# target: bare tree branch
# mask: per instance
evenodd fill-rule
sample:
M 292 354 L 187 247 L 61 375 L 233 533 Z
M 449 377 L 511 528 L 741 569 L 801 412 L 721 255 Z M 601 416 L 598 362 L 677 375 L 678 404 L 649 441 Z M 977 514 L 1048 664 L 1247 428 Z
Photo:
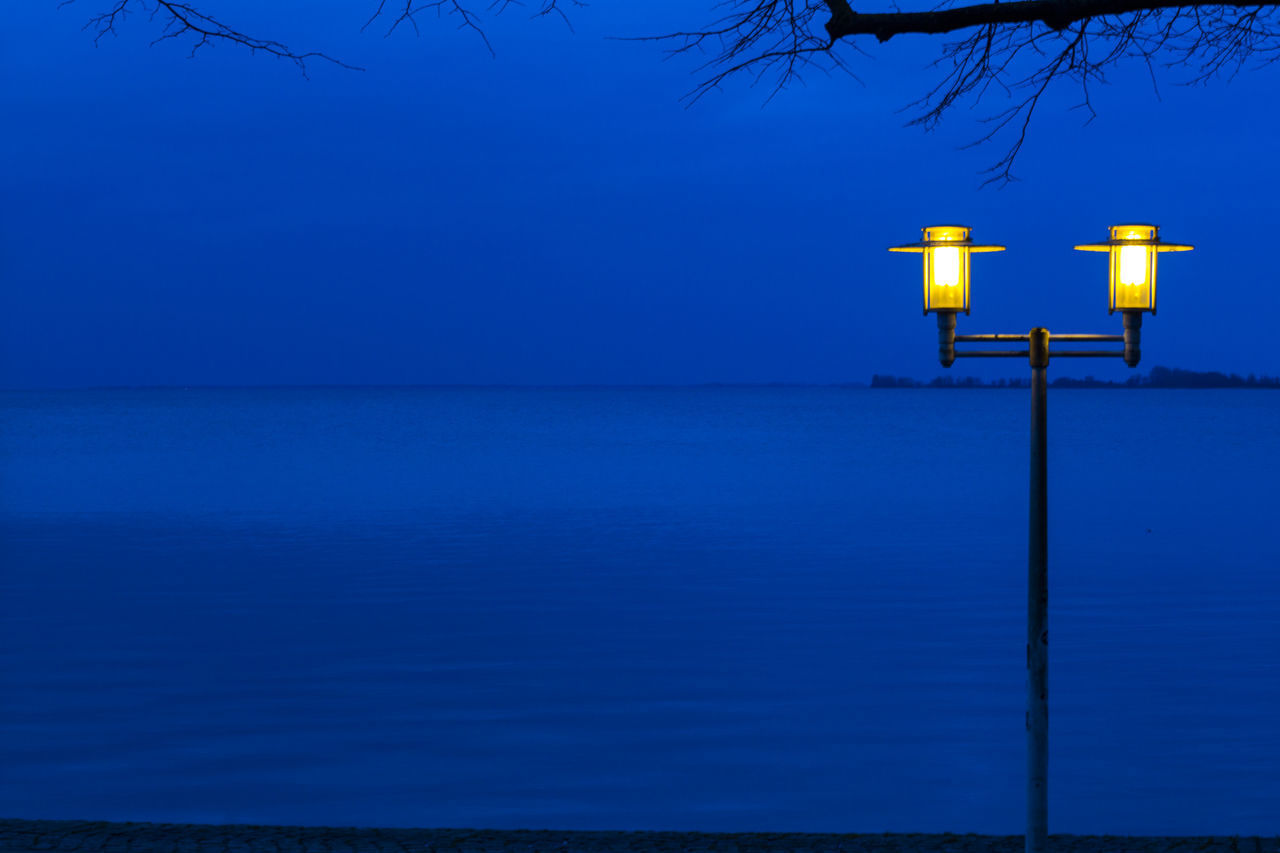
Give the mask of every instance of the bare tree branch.
M 396 0 L 389 4 L 388 0 L 378 0 L 378 5 L 361 29 L 363 31 L 380 19 L 390 19 L 385 35 L 390 36 L 403 24 L 409 24 L 418 33 L 417 16 L 424 12 L 435 13 L 437 18 L 451 17 L 458 21 L 458 29 L 471 29 L 480 38 L 491 55 L 495 55 L 495 51 L 480 23 L 480 18 L 471 5 L 458 0 L 421 0 L 416 3 L 411 0 Z M 572 27 L 563 5 L 586 6 L 582 0 L 541 0 L 540 6 L 531 17 L 558 16 L 572 32 Z M 524 6 L 520 0 L 492 0 L 486 11 L 500 15 L 512 6 Z
M 629 40 L 666 42 L 674 45 L 666 51 L 669 56 L 697 53 L 711 56 L 696 69 L 708 75 L 685 97 L 691 104 L 717 88 L 728 79 L 746 72 L 754 85 L 768 81 L 771 98 L 790 83 L 803 81 L 802 73 L 811 66 L 826 71 L 834 69 L 853 75 L 845 59 L 832 50 L 832 41 L 818 30 L 814 22 L 817 17 L 839 7 L 848 8 L 842 0 L 731 0 L 721 5 L 733 8 L 730 12 L 703 29 L 636 38 Z
M 700 81 L 685 97 L 692 103 L 736 77 L 769 87 L 768 99 L 812 70 L 852 72 L 850 56 L 864 53 L 857 39 L 871 37 L 882 43 L 897 35 L 959 36 L 943 44 L 935 65 L 943 73 L 937 85 L 912 105 L 918 111 L 910 123 L 931 130 L 959 103 L 1004 98 L 1010 103 L 984 120 L 989 129 L 972 144 L 1009 139 L 1007 150 L 989 171 L 988 183 L 1013 180 L 1012 168 L 1027 139 L 1033 115 L 1052 85 L 1063 82 L 1080 87 L 1080 107 L 1093 117 L 1090 86 L 1104 82 L 1107 71 L 1128 59 L 1144 63 L 1155 85 L 1157 67 L 1176 68 L 1190 84 L 1232 76 L 1250 64 L 1265 65 L 1280 60 L 1280 5 L 1236 0 L 1018 0 L 952 5 L 949 0 L 927 12 L 895 11 L 855 13 L 848 0 L 719 0 L 720 17 L 699 28 L 634 39 L 665 43 L 668 56 L 697 55 Z M 283 43 L 250 35 L 194 8 L 190 0 L 95 0 L 110 6 L 88 20 L 97 43 L 137 10 L 161 26 L 157 41 L 189 39 L 192 54 L 210 43 L 225 42 L 294 62 L 305 74 L 308 58 L 354 68 L 322 52 L 295 52 Z M 449 20 L 477 35 L 492 54 L 494 49 L 483 27 L 483 17 L 525 5 L 516 0 L 369 0 L 374 7 L 362 30 L 383 23 L 388 37 L 406 24 L 417 33 L 420 15 Z M 585 6 L 583 0 L 535 0 L 531 17 L 557 16 L 568 25 L 565 8 Z
M 946 42 L 935 65 L 944 73 L 936 86 L 912 105 L 919 112 L 909 123 L 933 130 L 958 103 L 1004 98 L 1012 103 L 983 120 L 990 128 L 971 145 L 1003 139 L 1009 147 L 988 171 L 987 183 L 1004 183 L 1013 179 L 1012 167 L 1026 142 L 1033 115 L 1050 88 L 1061 81 L 1079 86 L 1082 108 L 1093 117 L 1090 85 L 1105 82 L 1106 71 L 1130 58 L 1146 65 L 1154 81 L 1156 64 L 1181 70 L 1191 83 L 1235 74 L 1250 62 L 1264 64 L 1280 60 L 1280 15 L 1276 4 L 1243 3 L 1238 0 L 1202 4 L 1189 0 L 1020 0 L 940 7 L 926 12 L 855 13 L 846 0 L 726 0 L 727 14 L 703 29 L 663 34 L 655 38 L 674 44 L 668 53 L 711 52 L 699 69 L 708 76 L 688 95 L 694 101 L 733 77 L 745 75 L 753 84 L 768 76 L 775 91 L 801 79 L 800 72 L 807 67 L 848 70 L 847 51 L 861 52 L 856 39 L 870 36 L 881 42 L 900 34 L 944 35 L 957 32 L 959 40 Z M 822 36 L 817 33 L 817 18 L 826 15 Z
M 994 2 L 920 12 L 903 12 L 858 14 L 847 7 L 838 11 L 833 4 L 832 17 L 825 27 L 832 41 L 853 35 L 874 35 L 881 43 L 895 35 L 911 33 L 937 35 L 977 26 L 1039 22 L 1054 30 L 1063 30 L 1074 23 L 1092 18 L 1199 6 L 1186 0 L 1018 0 L 1008 3 Z M 1242 0 L 1216 0 L 1210 8 L 1260 9 L 1259 3 Z
M 253 36 L 229 26 L 186 3 L 175 0 L 114 0 L 114 4 L 108 10 L 92 16 L 84 27 L 95 32 L 95 45 L 108 35 L 115 35 L 118 27 L 137 9 L 154 21 L 159 17 L 161 33 L 151 44 L 174 39 L 191 38 L 191 50 L 189 56 L 193 57 L 202 47 L 219 42 L 231 43 L 247 49 L 252 53 L 263 53 L 293 62 L 305 76 L 307 72 L 306 61 L 317 58 L 350 70 L 363 70 L 320 52 L 295 52 L 280 42 Z M 58 7 L 69 5 L 75 0 L 63 0 Z

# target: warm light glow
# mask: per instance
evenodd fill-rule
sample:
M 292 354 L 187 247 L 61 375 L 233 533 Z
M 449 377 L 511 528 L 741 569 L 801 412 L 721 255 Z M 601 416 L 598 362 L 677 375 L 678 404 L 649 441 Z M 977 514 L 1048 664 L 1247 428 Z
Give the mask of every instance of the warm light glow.
M 1118 276 L 1120 285 L 1137 286 L 1142 286 L 1146 284 L 1147 274 L 1147 256 L 1148 246 L 1121 246 L 1119 250 L 1119 266 Z
M 1109 230 L 1110 239 L 1103 243 L 1075 245 L 1076 250 L 1092 252 L 1107 252 L 1109 256 L 1110 311 L 1141 311 L 1156 314 L 1156 298 L 1157 261 L 1159 253 L 1188 251 L 1192 249 L 1191 245 L 1164 242 L 1160 240 L 1158 227 L 1150 224 L 1112 225 Z
M 933 253 L 933 265 L 934 285 L 945 287 L 954 287 L 960 284 L 961 268 L 961 251 L 959 247 L 946 246 L 934 248 Z
M 996 245 L 975 245 L 970 239 L 969 226 L 935 225 L 922 229 L 923 238 L 920 242 L 890 247 L 891 252 L 923 253 L 924 312 L 969 312 L 970 254 L 975 253 L 1004 251 L 1004 247 Z

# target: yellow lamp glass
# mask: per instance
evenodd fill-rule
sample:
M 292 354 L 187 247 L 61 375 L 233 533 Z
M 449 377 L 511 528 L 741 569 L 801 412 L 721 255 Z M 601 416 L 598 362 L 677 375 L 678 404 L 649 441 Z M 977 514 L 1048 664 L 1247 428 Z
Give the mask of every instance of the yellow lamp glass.
M 1158 226 L 1147 224 L 1126 224 L 1109 227 L 1109 241 L 1099 244 L 1078 245 L 1076 249 L 1084 251 L 1107 251 L 1110 258 L 1110 313 L 1120 310 L 1156 313 L 1156 288 L 1157 254 L 1166 251 L 1185 251 L 1194 248 L 1189 245 L 1162 243 L 1158 235 Z
M 1110 247 L 1110 313 L 1119 310 L 1155 311 L 1156 246 L 1152 244 L 1158 232 L 1157 226 L 1145 225 L 1121 225 L 1110 227 L 1110 238 L 1116 243 Z
M 1148 263 L 1148 256 L 1151 252 L 1148 246 L 1122 246 L 1113 249 L 1118 258 L 1118 273 L 1117 278 L 1120 285 L 1127 287 L 1143 287 L 1147 286 L 1149 279 L 1147 267 Z
M 964 226 L 930 226 L 923 229 L 922 242 L 889 248 L 890 251 L 923 253 L 924 313 L 947 311 L 969 313 L 970 256 L 972 252 L 1003 251 L 1003 246 L 975 246 L 970 239 L 971 228 Z

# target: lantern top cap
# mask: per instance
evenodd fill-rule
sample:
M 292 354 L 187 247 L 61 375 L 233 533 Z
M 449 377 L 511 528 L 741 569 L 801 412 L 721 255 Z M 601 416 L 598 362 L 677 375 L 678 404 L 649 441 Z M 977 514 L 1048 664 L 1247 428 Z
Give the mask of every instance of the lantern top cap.
M 919 242 L 889 247 L 890 252 L 909 252 L 920 253 L 930 248 L 951 246 L 966 247 L 972 252 L 993 252 L 1004 251 L 1006 247 L 999 245 L 981 245 L 972 243 L 970 239 L 971 230 L 970 226 L 948 225 L 934 225 L 922 228 L 923 238 Z
M 1110 239 L 1100 243 L 1075 245 L 1075 250 L 1098 252 L 1110 251 L 1111 247 L 1133 245 L 1154 247 L 1157 252 L 1181 251 L 1190 251 L 1195 247 L 1188 244 L 1167 243 L 1159 240 L 1159 226 L 1148 224 L 1126 224 L 1109 226 Z

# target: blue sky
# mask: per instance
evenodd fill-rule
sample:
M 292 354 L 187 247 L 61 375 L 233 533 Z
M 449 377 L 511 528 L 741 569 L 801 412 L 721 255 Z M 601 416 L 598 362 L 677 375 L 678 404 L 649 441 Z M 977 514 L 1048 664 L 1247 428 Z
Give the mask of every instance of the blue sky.
M 920 315 L 918 258 L 885 252 L 931 223 L 960 222 L 1011 251 L 974 259 L 973 312 L 960 331 L 1119 331 L 1120 318 L 1107 316 L 1104 256 L 1071 252 L 1073 243 L 1102 239 L 1111 222 L 1151 221 L 1198 251 L 1161 258 L 1159 314 L 1144 327 L 1144 364 L 1280 374 L 1268 324 L 1280 310 L 1268 246 L 1277 208 L 1276 117 L 1269 108 L 1280 67 L 1194 88 L 1165 75 L 1157 98 L 1143 67 L 1122 67 L 1093 96 L 1099 116 L 1087 126 L 1066 86 L 1043 106 L 1016 169 L 1020 183 L 982 190 L 980 171 L 1004 151 L 994 144 L 961 151 L 1001 101 L 956 110 L 936 133 L 905 126 L 904 107 L 930 87 L 939 40 L 904 36 L 852 60 L 860 81 L 815 75 L 764 105 L 767 92 L 739 80 L 688 109 L 679 100 L 698 80 L 692 59 L 665 59 L 657 45 L 606 39 L 705 23 L 712 15 L 703 2 L 597 3 L 571 12 L 574 28 L 510 13 L 487 26 L 497 56 L 451 22 L 424 20 L 420 35 L 359 30 L 375 3 L 279 1 L 265 10 L 243 0 L 206 0 L 203 9 L 300 49 L 320 49 L 367 69 L 360 73 L 312 62 L 307 80 L 290 64 L 218 45 L 190 60 L 179 43 L 148 46 L 156 31 L 140 16 L 98 46 L 81 27 L 100 1 L 16 3 L 0 41 L 4 213 L 0 213 L 0 388 L 130 385 L 445 383 L 522 384 L 866 381 L 873 372 L 937 376 L 933 322 Z M 1056 375 L 1126 376 L 1120 360 L 1055 363 Z M 964 362 L 952 374 L 1023 375 L 1025 364 Z

